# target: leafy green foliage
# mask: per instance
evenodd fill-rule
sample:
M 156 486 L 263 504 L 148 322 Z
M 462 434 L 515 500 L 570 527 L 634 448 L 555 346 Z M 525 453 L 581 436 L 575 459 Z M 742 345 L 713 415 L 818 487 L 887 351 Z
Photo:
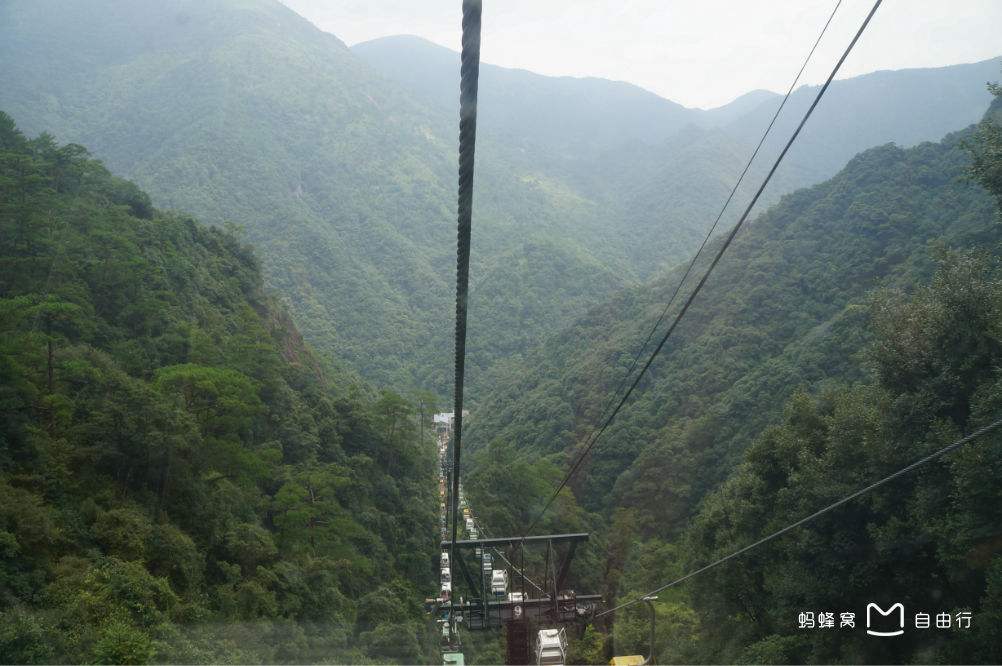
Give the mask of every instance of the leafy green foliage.
M 263 288 L 253 253 L 229 233 L 155 210 L 135 186 L 113 177 L 78 145 L 58 146 L 47 134 L 29 141 L 0 113 L 0 399 L 5 417 L 0 428 L 0 598 L 3 609 L 0 661 L 93 663 L 426 660 L 430 646 L 417 602 L 434 583 L 425 555 L 432 551 L 435 525 L 433 447 L 419 435 L 411 403 L 388 391 L 378 395 L 352 380 L 337 386 Z M 372 590 L 393 613 L 373 612 Z
M 26 138 L 0 113 L 0 600 L 0 658 L 14 662 L 420 661 L 433 655 L 416 602 L 430 586 L 434 528 L 431 453 L 421 433 L 435 395 L 419 395 L 420 429 L 405 398 L 329 375 L 263 288 L 257 261 L 229 221 L 238 220 L 308 338 L 323 350 L 394 386 L 445 387 L 451 298 L 454 121 L 374 76 L 340 44 L 270 0 L 93 3 L 13 0 L 0 5 L 1 102 L 32 129 L 87 143 L 152 192 L 159 204 L 188 208 L 220 229 L 157 210 L 139 187 L 111 176 L 79 146 Z M 997 311 L 985 305 L 996 269 L 967 255 L 947 260 L 932 289 L 912 297 L 867 297 L 874 288 L 908 288 L 929 278 L 941 246 L 995 245 L 990 199 L 964 177 L 968 158 L 953 138 L 907 150 L 886 146 L 866 152 L 830 182 L 788 196 L 740 240 L 685 328 L 574 485 L 562 492 L 540 529 L 609 530 L 578 557 L 572 584 L 615 597 L 648 588 L 898 461 L 955 437 L 996 406 Z M 574 122 L 558 133 L 536 124 L 516 143 L 485 121 L 480 150 L 471 355 L 471 383 L 494 388 L 473 420 L 469 493 L 491 529 L 516 532 L 532 520 L 600 410 L 678 272 L 619 295 L 530 355 L 529 344 L 593 302 L 685 255 L 727 187 L 765 105 L 736 120 L 674 131 L 652 145 L 576 142 Z M 834 568 L 862 549 L 868 567 L 849 589 L 870 591 L 885 562 L 906 553 L 937 578 L 944 603 L 974 607 L 990 621 L 966 642 L 876 655 L 889 660 L 994 660 L 1002 579 L 993 547 L 997 472 L 989 460 L 957 456 L 957 464 L 861 508 L 861 522 L 820 524 L 786 555 L 785 570 L 747 567 L 698 598 L 671 592 L 660 601 L 657 651 L 666 660 L 861 660 L 858 644 L 814 644 L 787 630 L 788 613 L 810 592 L 823 601 L 846 591 L 815 575 L 814 561 Z M 859 147 L 888 140 L 917 141 L 981 112 L 978 99 L 931 94 L 914 80 L 883 125 L 866 113 L 852 114 L 813 150 L 794 155 L 767 199 L 829 174 Z M 616 645 L 644 645 L 646 616 L 637 609 L 621 615 L 610 639 L 590 628 L 574 639 L 574 660 L 603 660 Z M 972 175 L 998 197 L 998 127 L 984 124 L 976 136 Z M 500 661 L 496 639 L 471 640 L 470 663 Z M 892 512 L 896 500 L 925 525 L 915 534 Z M 870 78 L 868 99 L 886 101 L 885 77 Z M 742 621 L 739 632 L 709 626 L 722 617 Z M 552 135 L 560 140 L 559 152 L 534 140 Z M 835 539 L 837 555 L 820 552 L 823 539 Z M 935 110 L 913 101 L 946 99 Z
M 681 527 L 703 495 L 722 480 L 752 438 L 781 413 L 784 401 L 802 386 L 819 386 L 835 378 L 861 379 L 867 372 L 857 355 L 870 335 L 866 326 L 867 293 L 877 288 L 909 285 L 930 276 L 937 250 L 932 241 L 959 245 L 984 243 L 997 234 L 991 199 L 965 176 L 969 158 L 960 144 L 965 135 L 955 135 L 938 144 L 926 144 L 906 150 L 887 145 L 861 154 L 830 182 L 786 196 L 781 204 L 764 213 L 739 237 L 669 343 L 583 468 L 576 494 L 588 510 L 644 505 L 653 500 L 663 508 L 656 520 L 641 527 L 666 536 Z M 601 420 L 603 408 L 681 274 L 676 271 L 642 289 L 630 290 L 584 316 L 520 362 L 512 362 L 494 372 L 491 397 L 471 418 L 468 440 L 474 450 L 496 439 L 512 443 L 520 452 L 573 453 Z
M 982 612 L 990 618 L 1000 611 L 986 591 L 987 579 L 1000 560 L 996 544 L 1002 524 L 998 478 L 1002 438 L 993 433 L 802 528 L 718 570 L 713 579 L 693 580 L 689 596 L 701 620 L 703 659 L 743 661 L 741 645 L 753 659 L 775 654 L 779 661 L 993 662 L 999 660 L 998 644 L 987 638 Z M 874 385 L 834 388 L 814 398 L 802 394 L 791 400 L 782 424 L 768 429 L 749 450 L 743 466 L 703 504 L 689 535 L 688 565 L 718 557 L 861 487 L 1001 416 L 998 369 L 1002 358 L 1002 274 L 995 259 L 967 254 L 947 257 L 931 286 L 908 298 L 896 297 L 875 305 L 875 340 L 869 352 L 879 381 Z M 915 611 L 973 611 L 977 619 L 967 635 L 928 635 L 913 631 L 896 641 L 871 641 L 861 633 L 843 632 L 823 640 L 798 637 L 796 615 L 805 608 L 845 608 L 865 617 L 865 602 L 893 600 Z
M 985 188 L 994 193 L 1002 207 L 1002 87 L 998 84 L 990 84 L 989 89 L 995 96 L 995 100 L 984 121 L 979 125 L 977 140 L 971 143 L 971 151 L 973 159 L 972 168 L 972 174 Z
M 733 247 L 670 345 L 572 485 L 575 496 L 605 535 L 604 590 L 608 598 L 626 600 L 724 556 L 999 417 L 999 368 L 1002 364 L 1002 270 L 996 261 L 1001 236 L 991 198 L 973 179 L 997 196 L 992 113 L 980 127 L 907 150 L 886 146 L 864 152 L 830 182 L 790 195 L 755 221 Z M 998 435 L 993 435 L 701 577 L 660 593 L 656 647 L 660 662 L 830 663 L 835 662 L 995 662 L 999 517 Z M 677 274 L 594 310 L 532 355 L 498 373 L 495 398 L 473 416 L 468 440 L 477 454 L 506 447 L 529 459 L 541 454 L 558 463 L 575 455 L 648 324 L 628 317 L 633 310 L 653 319 Z M 860 632 L 807 634 L 796 627 L 802 610 L 850 610 L 863 619 L 867 601 L 893 602 L 915 611 L 974 611 L 976 628 L 965 634 L 911 635 L 906 641 L 873 642 Z M 639 653 L 647 643 L 649 612 L 642 603 L 616 615 L 609 634 L 612 654 Z

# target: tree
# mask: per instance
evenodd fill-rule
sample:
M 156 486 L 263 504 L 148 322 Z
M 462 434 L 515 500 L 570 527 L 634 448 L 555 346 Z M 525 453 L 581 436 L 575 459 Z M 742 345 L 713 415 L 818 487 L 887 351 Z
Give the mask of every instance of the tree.
M 380 396 L 375 406 L 376 412 L 380 418 L 384 435 L 387 441 L 394 441 L 399 427 L 413 414 L 413 407 L 404 397 L 391 391 L 385 390 L 380 392 Z
M 434 547 L 433 450 L 413 442 L 409 407 L 394 394 L 378 405 L 375 391 L 316 358 L 264 285 L 253 252 L 226 232 L 151 208 L 148 197 L 132 184 L 114 178 L 79 146 L 60 146 L 48 135 L 29 141 L 0 113 L 0 414 L 0 640 L 0 662 L 247 662 L 386 661 L 357 636 L 356 603 L 379 585 L 392 585 L 399 602 L 394 620 L 373 616 L 366 628 L 390 652 L 395 632 L 409 632 L 421 653 L 406 648 L 398 657 L 410 663 L 429 654 L 422 640 L 420 599 L 429 574 L 413 564 Z
M 972 156 L 971 173 L 976 180 L 996 197 L 1002 208 L 1002 110 L 1002 87 L 998 84 L 989 84 L 988 89 L 995 96 L 995 100 L 985 118 L 979 125 L 975 139 L 967 144 Z
M 603 664 L 607 662 L 604 635 L 597 631 L 590 623 L 585 629 L 581 637 L 570 641 L 568 660 L 568 664 Z

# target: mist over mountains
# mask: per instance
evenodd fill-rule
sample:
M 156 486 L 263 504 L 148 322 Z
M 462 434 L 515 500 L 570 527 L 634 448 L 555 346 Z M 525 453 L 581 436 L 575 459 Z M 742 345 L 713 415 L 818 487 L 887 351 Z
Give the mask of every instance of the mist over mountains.
M 473 601 L 481 592 L 462 570 L 487 571 L 487 559 L 444 549 L 448 441 L 430 415 L 449 408 L 453 363 L 458 54 L 414 36 L 393 36 L 349 47 L 274 0 L 8 0 L 0 4 L 0 452 L 0 663 L 438 663 L 461 631 L 465 664 L 500 663 L 502 637 L 455 621 L 449 597 Z M 599 663 L 647 649 L 658 663 L 997 663 L 1002 662 L 1002 435 L 982 429 L 1002 417 L 1002 87 L 1002 58 L 948 67 L 879 72 L 835 82 L 679 328 L 576 475 L 560 483 L 625 385 L 633 360 L 782 98 L 754 90 L 715 110 L 689 109 L 628 83 L 481 66 L 467 368 L 468 419 L 459 476 L 482 535 L 589 533 L 560 589 L 603 595 L 606 609 L 658 588 L 653 640 L 645 604 L 600 617 L 571 604 L 566 663 Z M 909 632 L 898 641 L 873 641 L 863 632 L 861 603 L 869 599 L 975 618 L 969 632 Z M 720 228 L 732 223 L 818 89 L 797 88 Z M 725 557 L 916 460 L 929 463 L 737 558 Z M 810 634 L 796 625 L 806 608 L 855 610 L 861 630 Z M 558 549 L 521 553 L 520 566 L 555 586 Z M 663 584 L 716 560 L 721 568 L 668 589 Z
M 2 11 L 0 103 L 29 135 L 42 131 L 89 146 L 116 171 L 145 187 L 160 206 L 186 210 L 212 223 L 235 222 L 261 251 L 268 283 L 287 301 L 306 338 L 321 351 L 382 382 L 446 390 L 449 339 L 442 322 L 451 313 L 454 189 L 456 54 L 413 38 L 390 38 L 350 48 L 272 0 L 116 4 L 102 0 L 65 8 L 53 0 L 5 2 Z M 682 259 L 699 241 L 776 98 L 758 93 L 711 112 L 688 109 L 626 83 L 548 77 L 483 65 L 472 308 L 480 313 L 471 330 L 471 383 L 500 358 L 523 352 L 589 305 Z M 797 151 L 796 168 L 783 169 L 767 198 L 828 176 L 856 151 L 892 139 L 906 144 L 936 137 L 972 122 L 988 103 L 987 93 L 975 92 L 998 65 L 988 62 L 969 66 L 887 73 L 840 82 Z M 811 94 L 803 89 L 793 98 L 791 112 Z

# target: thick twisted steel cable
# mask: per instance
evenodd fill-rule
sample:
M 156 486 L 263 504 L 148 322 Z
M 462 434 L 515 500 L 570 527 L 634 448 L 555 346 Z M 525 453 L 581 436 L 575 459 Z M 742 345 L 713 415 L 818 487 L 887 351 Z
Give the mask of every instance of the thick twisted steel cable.
M 601 617 L 643 601 L 645 597 L 656 594 L 718 566 L 774 539 L 798 527 L 810 522 L 844 504 L 893 480 L 925 464 L 955 450 L 1002 425 L 1002 419 L 999 419 L 887 476 L 838 500 L 815 512 L 721 558 L 634 599 L 597 614 L 595 617 Z
M 454 557 L 458 530 L 458 499 L 462 438 L 465 362 L 471 238 L 474 171 L 482 4 L 480 0 L 463 0 L 461 72 L 460 93 L 459 167 L 458 174 L 456 310 L 455 333 L 455 373 L 453 439 L 453 495 L 452 499 L 453 521 L 451 551 Z
M 835 65 L 793 133 L 788 140 L 738 221 L 728 234 L 710 264 L 677 314 L 659 343 L 616 407 L 584 449 L 549 499 L 530 524 L 527 533 L 535 526 L 579 468 L 598 440 L 615 418 L 678 326 L 710 276 L 742 227 L 769 182 L 823 97 L 840 69 L 870 22 L 883 0 L 877 0 L 874 4 L 849 44 Z

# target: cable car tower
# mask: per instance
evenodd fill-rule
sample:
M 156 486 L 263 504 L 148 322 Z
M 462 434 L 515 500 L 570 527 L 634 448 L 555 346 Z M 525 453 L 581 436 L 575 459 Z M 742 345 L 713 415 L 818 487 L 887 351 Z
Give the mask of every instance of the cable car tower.
M 453 594 L 448 610 L 458 623 L 472 630 L 504 630 L 507 639 L 506 664 L 530 664 L 530 627 L 553 627 L 590 617 L 602 599 L 601 595 L 580 595 L 563 587 L 578 544 L 589 539 L 587 532 L 536 536 L 468 539 L 456 541 L 453 558 L 466 584 L 478 596 L 468 599 L 459 599 Z M 497 585 L 495 575 L 507 571 L 493 569 L 488 565 L 489 549 L 499 550 L 506 547 L 518 549 L 523 566 L 514 572 L 511 588 L 520 587 L 519 592 L 509 588 L 507 584 Z M 524 575 L 524 548 L 544 544 L 546 549 L 546 573 L 542 587 L 534 591 Z M 466 563 L 468 556 L 478 550 L 482 553 L 477 559 L 481 565 L 478 575 L 474 576 Z M 442 549 L 448 549 L 452 542 L 442 541 Z
M 476 597 L 460 602 L 452 595 L 450 610 L 463 618 L 462 623 L 471 630 L 498 629 L 513 620 L 549 624 L 560 624 L 575 621 L 589 615 L 602 599 L 601 595 L 580 595 L 563 587 L 578 544 L 589 539 L 587 532 L 521 537 L 482 538 L 459 540 L 455 543 L 454 561 L 466 584 Z M 483 564 L 489 554 L 488 549 L 518 548 L 524 565 L 524 547 L 545 544 L 546 550 L 547 569 L 542 588 L 531 584 L 527 587 L 524 569 L 517 570 L 510 580 L 522 589 L 516 591 L 505 585 L 500 590 L 485 572 L 501 572 Z M 479 551 L 480 572 L 475 577 L 470 570 L 463 554 Z M 448 541 L 442 541 L 442 550 L 448 550 L 452 544 Z M 558 555 L 559 547 L 565 544 L 563 555 Z
M 439 432 L 440 477 L 439 482 L 442 515 L 440 519 L 441 540 L 440 544 L 441 592 L 434 605 L 442 631 L 443 651 L 447 659 L 455 660 L 462 649 L 457 629 L 462 626 L 474 631 L 504 630 L 506 638 L 506 664 L 532 664 L 531 649 L 534 629 L 539 628 L 560 637 L 553 639 L 561 658 L 566 656 L 566 640 L 563 632 L 552 628 L 591 617 L 602 599 L 601 595 L 579 594 L 565 587 L 572 562 L 579 545 L 589 539 L 588 533 L 570 533 L 529 536 L 489 537 L 477 522 L 460 484 L 453 485 L 451 413 L 442 417 L 450 425 Z M 525 553 L 526 548 L 543 550 L 543 573 L 540 584 L 526 576 Z M 447 526 L 454 521 L 468 537 L 454 541 L 447 538 Z M 458 594 L 457 583 L 461 580 L 467 594 Z M 453 487 L 458 487 L 458 495 L 453 499 Z
M 454 411 L 448 417 L 447 440 L 439 436 L 440 474 L 441 592 L 433 604 L 442 627 L 443 642 L 454 664 L 459 646 L 457 627 L 464 624 L 474 630 L 504 629 L 507 637 L 507 664 L 529 664 L 529 622 L 554 626 L 590 615 L 600 595 L 579 595 L 563 588 L 577 545 L 589 538 L 586 533 L 488 538 L 481 536 L 459 485 L 462 434 L 469 279 L 479 72 L 482 0 L 463 0 L 458 173 Z M 564 663 L 566 656 L 565 632 L 546 628 L 539 634 L 537 662 L 544 664 Z M 532 583 L 525 577 L 525 547 L 546 546 L 543 586 Z M 495 571 L 489 551 L 493 550 L 517 572 L 521 591 L 512 591 L 506 569 Z M 472 597 L 468 600 L 456 594 L 454 571 L 459 570 Z M 501 554 L 503 548 L 517 549 L 522 567 L 517 568 Z M 467 561 L 472 550 L 478 575 L 474 576 Z M 459 539 L 461 517 L 469 538 Z M 525 586 L 528 581 L 539 593 L 531 595 Z M 451 540 L 446 538 L 450 517 L 452 526 Z

